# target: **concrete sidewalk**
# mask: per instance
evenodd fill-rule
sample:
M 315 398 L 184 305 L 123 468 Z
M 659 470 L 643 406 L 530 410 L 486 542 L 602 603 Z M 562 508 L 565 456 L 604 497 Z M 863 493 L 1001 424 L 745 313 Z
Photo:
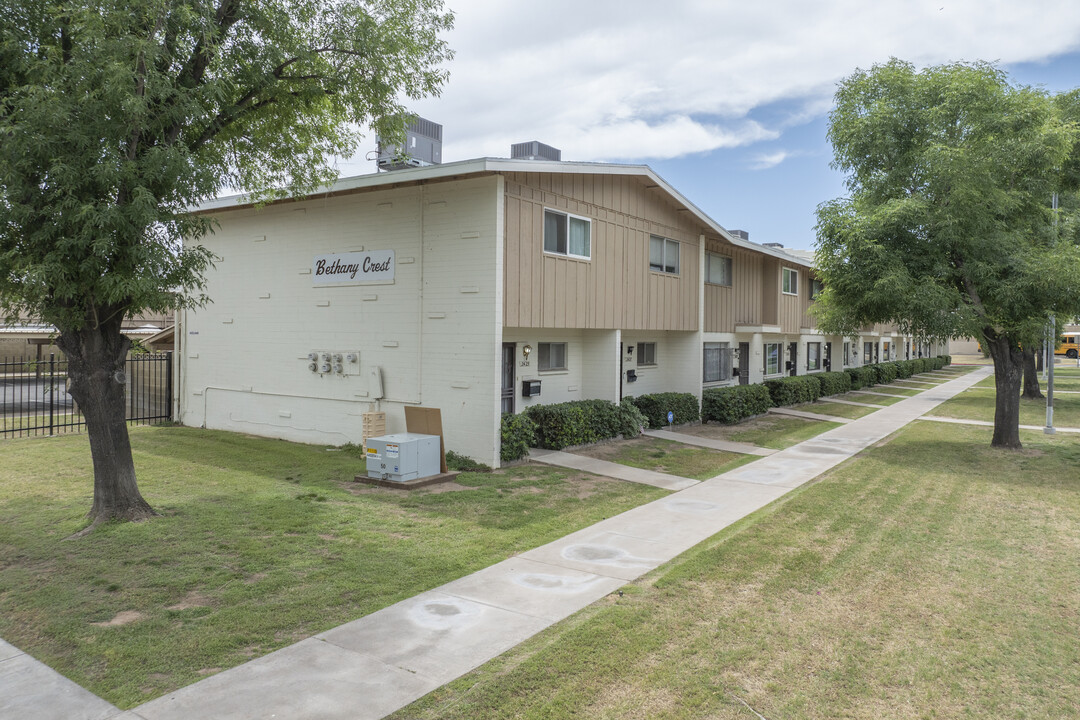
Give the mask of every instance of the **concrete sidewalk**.
M 41 675 L 7 671 L 4 665 L 25 655 L 6 659 L 0 645 L 0 717 L 75 718 L 138 720 L 308 718 L 353 720 L 381 718 L 472 669 L 651 570 L 882 439 L 991 373 L 988 367 L 950 381 L 799 444 L 591 526 L 556 541 L 238 667 L 223 672 L 123 713 L 80 689 L 90 715 L 67 712 L 67 686 L 53 678 L 53 685 L 38 686 Z

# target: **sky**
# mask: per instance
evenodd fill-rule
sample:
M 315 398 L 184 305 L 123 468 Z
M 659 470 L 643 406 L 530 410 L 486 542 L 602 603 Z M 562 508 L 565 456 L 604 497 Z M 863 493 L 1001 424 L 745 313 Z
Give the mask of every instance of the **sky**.
M 646 164 L 725 228 L 746 230 L 755 243 L 775 242 L 794 249 L 813 249 L 816 206 L 846 193 L 843 176 L 830 168 L 831 150 L 825 135 L 836 84 L 853 72 L 896 57 L 921 67 L 956 61 L 991 61 L 1009 73 L 1011 81 L 1060 93 L 1080 86 L 1080 3 L 1075 0 L 747 0 L 576 0 L 443 0 L 457 18 L 448 40 L 455 53 L 442 94 L 409 105 L 416 114 L 443 125 L 443 162 L 509 155 L 511 143 L 538 140 L 561 150 L 563 160 Z M 370 137 L 356 156 L 337 164 L 342 176 L 371 173 L 375 163 L 364 156 L 376 146 Z

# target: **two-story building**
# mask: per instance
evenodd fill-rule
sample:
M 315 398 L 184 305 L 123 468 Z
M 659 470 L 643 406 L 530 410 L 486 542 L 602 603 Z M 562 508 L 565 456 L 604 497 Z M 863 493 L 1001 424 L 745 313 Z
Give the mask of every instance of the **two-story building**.
M 664 391 L 700 393 L 705 387 L 841 368 L 844 339 L 820 335 L 807 311 L 817 287 L 809 260 L 759 245 L 725 230 L 647 167 L 513 159 L 479 159 L 343 179 L 321 192 L 256 208 L 242 196 L 217 199 L 198 210 L 215 216 L 219 229 L 201 241 L 219 258 L 207 276 L 208 307 L 182 313 L 177 334 L 179 420 L 184 423 L 315 443 L 360 442 L 363 413 L 387 412 L 387 432 L 403 431 L 405 406 L 440 408 L 447 447 L 497 467 L 501 416 L 536 404 L 596 398 L 619 402 L 622 397 Z

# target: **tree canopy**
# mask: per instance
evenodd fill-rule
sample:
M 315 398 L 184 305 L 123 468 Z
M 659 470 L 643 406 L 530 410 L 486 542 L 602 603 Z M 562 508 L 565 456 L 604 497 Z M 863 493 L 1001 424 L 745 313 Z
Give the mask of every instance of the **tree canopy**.
M 23 314 L 54 324 L 60 331 L 58 342 L 71 364 L 71 394 L 85 411 L 95 462 L 95 509 L 103 473 L 124 474 L 115 462 L 98 465 L 104 455 L 128 456 L 120 464 L 130 466 L 130 450 L 97 445 L 106 434 L 126 447 L 126 431 L 116 427 L 115 397 L 129 343 L 119 332 L 124 316 L 145 311 L 162 311 L 204 302 L 202 275 L 214 258 L 197 241 L 210 229 L 209 220 L 187 210 L 228 187 L 266 197 L 278 192 L 303 192 L 333 179 L 330 158 L 354 152 L 362 129 L 372 125 L 389 138 L 403 136 L 407 101 L 440 92 L 451 52 L 441 36 L 453 23 L 439 0 L 109 0 L 0 0 L 0 311 L 8 317 Z M 107 390 L 112 393 L 107 434 L 97 415 Z
M 906 331 L 928 338 L 978 337 L 994 358 L 999 392 L 994 445 L 1019 446 L 1017 407 L 1002 408 L 1012 390 L 1012 377 L 1022 345 L 1035 346 L 1051 313 L 1073 317 L 1080 312 L 1080 248 L 1076 243 L 1075 201 L 1055 220 L 1050 201 L 1054 193 L 1074 194 L 1078 183 L 1078 93 L 1055 96 L 1039 89 L 1011 85 L 1003 72 L 987 63 L 958 63 L 917 70 L 910 63 L 894 60 L 866 71 L 859 70 L 839 84 L 827 134 L 834 150 L 834 167 L 846 172 L 849 195 L 823 204 L 818 210 L 816 262 L 826 284 L 817 309 L 823 330 L 852 335 L 870 323 L 896 323 Z

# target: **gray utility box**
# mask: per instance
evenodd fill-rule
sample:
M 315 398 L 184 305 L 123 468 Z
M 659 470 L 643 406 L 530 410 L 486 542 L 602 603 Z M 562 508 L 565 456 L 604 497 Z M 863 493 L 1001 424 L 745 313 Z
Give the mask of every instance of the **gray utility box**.
M 440 436 L 411 433 L 398 433 L 367 439 L 366 464 L 368 477 L 396 482 L 403 482 L 439 474 L 441 470 Z

